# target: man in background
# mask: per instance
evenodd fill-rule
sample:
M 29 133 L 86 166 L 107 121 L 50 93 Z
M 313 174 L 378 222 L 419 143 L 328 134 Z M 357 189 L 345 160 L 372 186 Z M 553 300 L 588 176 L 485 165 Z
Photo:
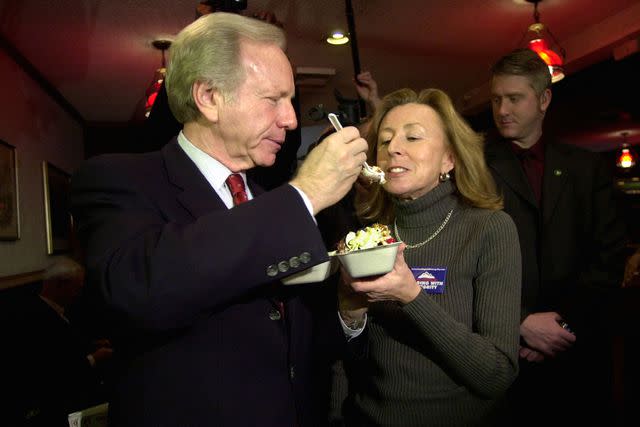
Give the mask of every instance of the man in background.
M 494 122 L 499 135 L 489 138 L 486 148 L 487 162 L 504 197 L 504 210 L 512 216 L 518 229 L 523 263 L 523 281 L 521 322 L 520 375 L 512 390 L 511 397 L 519 425 L 542 425 L 552 421 L 548 414 L 557 414 L 558 422 L 576 423 L 582 421 L 596 424 L 607 419 L 610 401 L 610 343 L 601 318 L 610 290 L 621 285 L 626 239 L 623 225 L 617 215 L 611 178 L 606 167 L 598 155 L 572 146 L 560 144 L 543 130 L 543 123 L 552 99 L 551 80 L 548 68 L 534 51 L 519 49 L 501 58 L 492 68 L 491 97 Z

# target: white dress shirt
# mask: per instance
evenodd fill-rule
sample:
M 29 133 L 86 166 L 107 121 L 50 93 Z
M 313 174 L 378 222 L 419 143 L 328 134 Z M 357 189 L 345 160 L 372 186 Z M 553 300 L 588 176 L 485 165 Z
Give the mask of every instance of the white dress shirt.
M 220 162 L 191 143 L 181 130 L 178 136 L 178 143 L 185 153 L 190 158 L 222 200 L 229 209 L 233 207 L 233 201 L 231 193 L 226 184 L 226 180 L 233 172 Z M 309 198 L 302 190 L 292 185 L 296 190 L 303 200 L 307 209 L 313 220 L 317 223 L 313 214 L 313 208 Z M 249 201 L 253 198 L 251 191 L 247 183 L 246 172 L 240 172 L 244 182 Z
M 220 162 L 191 143 L 181 130 L 177 139 L 180 146 L 188 157 L 192 160 L 208 182 L 229 209 L 233 207 L 233 201 L 231 193 L 226 184 L 226 180 L 232 172 Z M 340 317 L 340 322 L 345 334 L 349 339 L 353 339 L 362 333 L 364 326 L 357 330 L 353 330 L 347 327 Z M 310 201 L 306 194 L 298 188 L 292 185 L 293 188 L 297 190 L 304 202 L 310 215 L 316 221 L 313 215 L 313 209 Z M 242 176 L 249 201 L 253 196 L 247 182 L 245 172 L 238 173 Z

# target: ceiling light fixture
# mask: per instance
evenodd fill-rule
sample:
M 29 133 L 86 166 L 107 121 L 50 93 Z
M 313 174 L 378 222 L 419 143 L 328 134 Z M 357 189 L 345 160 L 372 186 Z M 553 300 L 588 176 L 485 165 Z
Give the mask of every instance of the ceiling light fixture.
M 349 42 L 349 38 L 343 33 L 339 31 L 335 31 L 326 39 L 327 43 L 334 45 L 341 45 L 345 44 Z
M 623 142 L 621 147 L 616 158 L 616 167 L 623 169 L 629 169 L 636 165 L 637 156 L 635 152 L 631 149 L 627 141 L 628 132 L 622 132 L 621 135 L 623 138 Z
M 542 58 L 549 68 L 552 78 L 553 83 L 560 81 L 565 77 L 564 70 L 565 51 L 559 44 L 547 26 L 540 22 L 540 15 L 538 11 L 538 3 L 543 0 L 525 0 L 534 4 L 534 11 L 533 16 L 535 22 L 529 26 L 523 37 L 528 41 L 527 47 L 535 52 Z
M 149 117 L 151 111 L 166 75 L 166 66 L 165 51 L 171 46 L 171 40 L 165 39 L 157 39 L 152 42 L 153 47 L 161 51 L 162 56 L 161 59 L 161 66 L 155 71 L 153 79 L 150 84 L 145 93 L 145 101 L 144 114 L 145 118 Z

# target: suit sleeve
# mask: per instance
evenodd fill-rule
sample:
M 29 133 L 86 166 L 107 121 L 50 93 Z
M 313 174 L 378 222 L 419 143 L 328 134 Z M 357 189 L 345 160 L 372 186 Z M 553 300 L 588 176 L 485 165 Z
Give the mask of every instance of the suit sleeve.
M 127 327 L 137 330 L 162 332 L 187 327 L 200 317 L 266 293 L 275 281 L 328 259 L 327 252 L 313 219 L 300 196 L 292 186 L 285 185 L 232 209 L 215 209 L 193 217 L 184 213 L 176 214 L 180 206 L 168 196 L 159 196 L 165 183 L 160 182 L 153 188 L 137 184 L 140 172 L 117 156 L 89 160 L 72 179 L 72 207 L 80 238 L 85 250 L 88 281 L 99 288 L 100 297 L 117 319 Z M 217 197 L 214 193 L 202 197 Z
M 575 285 L 576 293 L 565 300 L 560 308 L 562 314 L 575 326 L 597 320 L 599 310 L 607 305 L 608 300 L 612 295 L 612 290 L 621 286 L 623 277 L 627 238 L 625 226 L 618 214 L 611 174 L 600 157 L 593 155 L 593 171 L 591 186 L 592 192 L 591 205 L 589 242 L 582 254 L 586 256 L 584 267 Z

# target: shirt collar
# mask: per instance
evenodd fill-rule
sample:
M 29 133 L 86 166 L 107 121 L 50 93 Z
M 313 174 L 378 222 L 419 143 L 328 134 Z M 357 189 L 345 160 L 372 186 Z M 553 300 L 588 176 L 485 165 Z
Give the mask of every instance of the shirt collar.
M 178 135 L 178 143 L 185 153 L 194 163 L 210 184 L 218 193 L 226 191 L 226 185 L 225 181 L 232 172 L 220 162 L 191 143 L 181 131 Z M 243 171 L 239 173 L 242 176 L 246 187 L 246 175 Z
M 527 149 L 523 148 L 512 142 L 510 145 L 515 154 L 519 157 L 521 157 L 525 155 L 529 156 L 534 159 L 539 160 L 544 160 L 544 153 L 545 143 L 542 137 L 534 145 Z

